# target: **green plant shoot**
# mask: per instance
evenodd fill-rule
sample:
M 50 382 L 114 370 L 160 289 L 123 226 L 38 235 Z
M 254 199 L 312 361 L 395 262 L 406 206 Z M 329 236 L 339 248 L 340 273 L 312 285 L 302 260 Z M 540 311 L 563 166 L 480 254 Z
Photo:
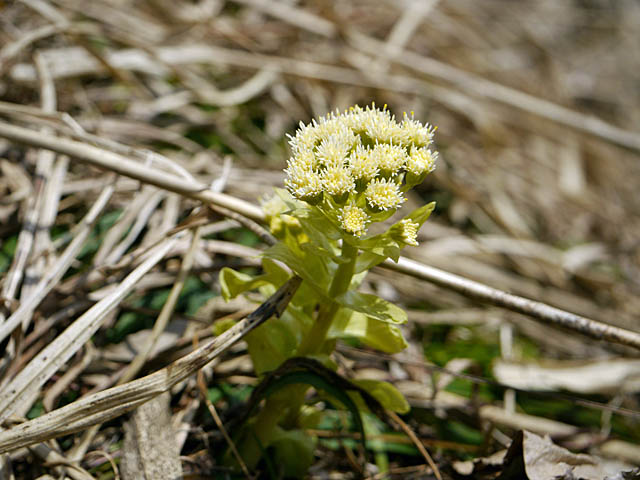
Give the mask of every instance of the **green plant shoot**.
M 379 110 L 374 105 L 365 109 L 356 106 L 347 111 L 332 113 L 308 125 L 302 124 L 290 141 L 292 153 L 286 168 L 285 190 L 277 190 L 275 196 L 263 204 L 271 230 L 279 242 L 264 253 L 262 275 L 253 277 L 225 268 L 220 275 L 223 295 L 227 299 L 256 288 L 265 296 L 270 295 L 295 272 L 304 281 L 284 314 L 271 320 L 247 336 L 249 352 L 258 375 L 274 370 L 291 357 L 311 357 L 332 368 L 331 354 L 338 340 L 348 338 L 387 353 L 396 353 L 405 348 L 406 343 L 398 326 L 407 320 L 406 313 L 395 305 L 374 295 L 357 292 L 358 288 L 369 269 L 389 258 L 396 262 L 404 246 L 417 246 L 417 232 L 435 207 L 433 202 L 410 213 L 376 234 L 369 232 L 373 224 L 386 221 L 396 214 L 406 200 L 406 192 L 418 184 L 435 168 L 437 153 L 431 149 L 435 129 L 406 114 L 400 122 L 385 109 Z M 289 385 L 270 395 L 262 409 L 247 425 L 239 442 L 244 459 L 251 468 L 271 446 L 286 476 L 302 476 L 313 458 L 313 441 L 300 430 L 313 427 L 322 413 L 305 404 L 306 385 Z M 403 397 L 391 384 L 369 380 L 355 383 L 374 397 L 386 408 L 402 413 L 410 408 Z

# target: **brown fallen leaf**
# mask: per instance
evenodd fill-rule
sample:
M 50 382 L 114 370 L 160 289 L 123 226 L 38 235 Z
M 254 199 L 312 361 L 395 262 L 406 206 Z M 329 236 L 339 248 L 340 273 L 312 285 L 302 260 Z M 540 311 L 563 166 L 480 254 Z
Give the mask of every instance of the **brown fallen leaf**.
M 589 480 L 599 480 L 611 475 L 615 475 L 624 470 L 631 470 L 632 466 L 619 462 L 606 461 L 597 457 L 584 454 L 576 454 L 556 445 L 547 437 L 541 437 L 528 431 L 518 431 L 504 459 L 502 474 L 497 479 L 502 480 L 520 480 L 524 479 L 535 480 L 576 480 L 580 479 Z

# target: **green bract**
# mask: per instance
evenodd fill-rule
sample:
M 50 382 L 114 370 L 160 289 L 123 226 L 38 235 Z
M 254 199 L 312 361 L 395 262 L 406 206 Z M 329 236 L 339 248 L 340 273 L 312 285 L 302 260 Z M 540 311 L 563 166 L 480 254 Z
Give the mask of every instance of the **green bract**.
M 300 128 L 290 140 L 293 155 L 286 168 L 285 190 L 276 190 L 276 195 L 263 204 L 269 226 L 278 242 L 263 253 L 263 275 L 255 277 L 224 268 L 219 276 L 225 300 L 251 290 L 257 290 L 265 297 L 270 295 L 294 273 L 304 280 L 281 318 L 272 318 L 246 337 L 256 373 L 260 375 L 275 370 L 292 357 L 310 357 L 330 368 L 336 368 L 330 357 L 337 341 L 348 338 L 387 353 L 396 353 L 407 347 L 399 326 L 407 321 L 406 313 L 396 305 L 374 295 L 361 293 L 357 289 L 370 268 L 388 259 L 397 261 L 404 246 L 417 246 L 417 232 L 433 210 L 435 203 L 422 206 L 375 235 L 368 234 L 371 224 L 390 219 L 406 200 L 406 193 L 434 169 L 437 152 L 430 150 L 434 129 L 405 114 L 400 123 L 385 109 L 355 107 L 344 113 L 335 112 Z M 277 392 L 271 387 L 265 406 L 248 424 L 238 440 L 245 461 L 252 468 L 270 446 L 280 462 L 297 450 L 295 463 L 284 469 L 299 474 L 312 459 L 308 452 L 311 444 L 301 440 L 300 420 L 314 418 L 307 405 L 301 417 L 307 387 L 296 384 L 282 384 Z M 386 408 L 403 414 L 410 408 L 401 394 L 390 383 L 358 380 L 352 389 L 363 391 Z M 344 406 L 344 395 L 336 395 L 336 389 L 324 388 L 324 393 Z

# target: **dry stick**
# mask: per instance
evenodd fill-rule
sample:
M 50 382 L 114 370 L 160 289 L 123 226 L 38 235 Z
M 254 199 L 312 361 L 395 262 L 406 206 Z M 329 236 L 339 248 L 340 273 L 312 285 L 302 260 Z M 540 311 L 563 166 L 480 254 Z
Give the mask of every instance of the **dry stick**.
M 199 200 L 207 204 L 215 204 L 237 212 L 251 219 L 259 221 L 264 218 L 260 208 L 225 194 L 210 191 L 206 185 L 190 182 L 163 171 L 147 167 L 118 154 L 76 141 L 45 134 L 21 127 L 0 122 L 0 136 L 13 141 L 43 148 L 47 148 L 80 159 L 97 167 L 113 171 L 121 174 L 194 199 Z
M 387 260 L 380 266 L 428 281 L 450 290 L 473 297 L 479 300 L 530 316 L 545 323 L 572 329 L 591 337 L 625 345 L 640 349 L 640 333 L 613 326 L 567 312 L 545 304 L 507 293 L 460 276 L 401 257 L 397 264 Z M 65 153 L 87 162 L 192 198 L 229 209 L 256 222 L 264 222 L 265 216 L 260 208 L 247 202 L 227 195 L 207 191 L 206 187 L 190 183 L 163 172 L 147 168 L 120 155 L 70 140 L 41 134 L 26 128 L 15 126 L 0 122 L 0 137 L 34 146 L 51 149 L 61 153 Z
M 434 59 L 406 50 L 399 46 L 377 40 L 352 30 L 348 34 L 348 39 L 355 47 L 371 55 L 382 56 L 390 61 L 404 66 L 455 86 L 462 92 L 473 93 L 498 102 L 589 134 L 636 151 L 640 151 L 640 133 L 621 129 L 594 116 L 587 115 L 509 87 L 504 86 Z
M 39 40 L 56 34 L 65 29 L 66 25 L 46 25 L 29 32 L 14 42 L 8 43 L 0 50 L 0 72 L 5 69 L 10 60 L 17 56 L 21 51 L 31 44 Z
M 356 49 L 378 56 L 383 54 L 391 61 L 398 62 L 457 88 L 456 92 L 468 98 L 470 92 L 583 132 L 590 134 L 607 141 L 640 152 L 640 137 L 637 132 L 625 130 L 593 116 L 585 115 L 552 102 L 496 83 L 430 58 L 389 45 L 376 39 L 361 34 L 354 30 L 349 30 L 348 37 Z M 191 63 L 226 64 L 260 69 L 267 68 L 298 76 L 322 79 L 335 82 L 420 94 L 428 94 L 437 101 L 440 95 L 451 97 L 451 89 L 405 75 L 386 75 L 375 78 L 366 76 L 357 70 L 284 57 L 264 55 L 209 45 L 196 44 L 159 47 L 153 51 L 163 63 L 175 67 Z M 150 73 L 155 74 L 166 71 L 165 67 L 152 59 L 145 51 L 133 49 L 124 49 L 107 55 L 111 64 L 131 70 L 131 59 L 135 57 L 142 71 L 146 67 L 151 69 Z M 88 72 L 97 71 L 88 55 L 78 60 Z M 17 81 L 32 80 L 36 74 L 29 70 L 25 77 Z M 66 73 L 60 72 L 59 77 L 64 78 Z
M 252 479 L 253 477 L 250 473 L 247 466 L 232 439 L 229 435 L 214 405 L 208 397 L 205 379 L 202 370 L 197 372 L 197 385 L 204 401 L 217 426 L 221 432 L 229 446 L 233 454 L 247 479 Z
M 544 322 L 574 330 L 593 338 L 621 344 L 640 349 L 640 333 L 613 326 L 559 309 L 546 304 L 508 293 L 483 284 L 400 256 L 398 263 L 388 260 L 381 265 L 385 268 L 421 279 L 469 297 L 527 315 Z
M 131 225 L 139 215 L 140 211 L 147 205 L 151 205 L 155 207 L 157 203 L 150 200 L 157 194 L 158 190 L 145 184 L 137 193 L 132 201 L 128 202 L 123 212 L 113 226 L 108 230 L 92 260 L 93 266 L 98 267 L 107 264 L 113 264 L 120 260 L 120 256 L 109 258 L 112 254 L 115 247 L 125 234 L 131 230 Z M 99 272 L 92 272 L 97 275 Z
M 27 364 L 0 394 L 0 421 L 6 420 L 20 405 L 22 401 L 31 397 L 65 363 L 86 343 L 102 324 L 107 315 L 122 302 L 138 283 L 167 253 L 177 241 L 177 237 L 170 237 L 167 241 L 150 251 L 147 259 L 133 271 L 106 296 L 78 318 Z
M 129 381 L 135 377 L 141 369 L 161 334 L 165 329 L 172 315 L 185 282 L 190 272 L 194 262 L 194 256 L 200 240 L 200 227 L 196 227 L 193 232 L 190 246 L 185 255 L 174 283 L 167 299 L 164 304 L 160 313 L 154 324 L 153 330 L 143 346 L 127 368 L 122 377 L 118 380 L 118 384 L 123 384 Z
M 386 413 L 404 432 L 410 439 L 423 456 L 432 470 L 438 480 L 442 480 L 441 474 L 436 464 L 423 443 L 412 429 L 393 411 L 387 410 Z
M 110 420 L 131 410 L 154 397 L 167 391 L 176 384 L 200 369 L 252 330 L 273 316 L 282 314 L 298 288 L 302 280 L 297 276 L 290 279 L 272 296 L 247 317 L 219 336 L 161 370 L 140 379 L 90 395 L 35 419 L 21 424 L 0 433 L 0 453 L 76 432 L 92 425 Z
M 122 155 L 134 157 L 146 162 L 156 162 L 160 165 L 170 170 L 174 170 L 176 174 L 189 180 L 195 181 L 192 175 L 183 167 L 163 155 L 144 148 L 137 148 L 86 132 L 80 124 L 68 113 L 56 111 L 48 112 L 40 108 L 32 106 L 0 101 L 0 112 L 7 115 L 24 121 L 42 123 L 61 135 L 67 135 L 73 139 L 97 146 Z
M 69 390 L 69 387 L 74 380 L 86 369 L 96 356 L 96 350 L 89 341 L 87 344 L 86 350 L 81 360 L 68 368 L 68 369 L 46 392 L 42 401 L 45 411 L 49 411 L 53 410 L 55 400 L 65 392 Z
M 413 35 L 416 30 L 421 24 L 426 16 L 436 7 L 439 0 L 422 0 L 405 3 L 405 7 L 401 15 L 394 25 L 386 40 L 385 51 L 389 51 L 394 47 L 399 48 L 403 48 Z M 389 67 L 389 62 L 385 55 L 379 55 L 379 59 L 370 66 L 372 72 L 386 72 Z
M 383 55 L 391 61 L 396 62 L 457 87 L 459 92 L 467 96 L 471 92 L 509 106 L 550 120 L 560 124 L 636 151 L 640 151 L 640 137 L 638 133 L 619 128 L 596 117 L 585 115 L 554 103 L 496 83 L 430 58 L 391 45 L 351 30 L 348 37 L 355 47 L 361 51 L 378 56 Z M 299 76 L 325 79 L 329 81 L 382 88 L 421 94 L 438 93 L 432 97 L 437 100 L 440 93 L 448 95 L 451 90 L 413 77 L 398 75 L 388 75 L 377 78 L 367 78 L 357 70 L 289 58 L 257 54 L 207 45 L 194 45 L 190 46 L 161 47 L 156 51 L 159 58 L 171 65 L 194 62 L 219 63 L 263 69 L 267 65 L 282 72 Z
M 60 257 L 56 265 L 51 268 L 34 289 L 30 297 L 23 302 L 20 306 L 4 323 L 0 324 L 0 341 L 4 340 L 37 306 L 47 294 L 57 283 L 62 277 L 74 260 L 91 231 L 92 226 L 106 205 L 114 191 L 113 184 L 105 188 L 87 214 L 81 221 L 78 232 Z
M 99 455 L 105 457 L 109 463 L 113 471 L 114 475 L 114 480 L 120 480 L 120 476 L 119 472 L 118 467 L 112 455 L 107 452 L 103 450 L 94 450 L 90 452 L 85 456 L 94 455 L 94 456 Z
M 334 23 L 323 17 L 313 14 L 302 8 L 285 2 L 265 0 L 235 0 L 237 3 L 246 4 L 284 22 L 323 36 L 331 38 L 337 34 L 338 29 Z
M 151 334 L 146 340 L 145 344 L 139 351 L 127 368 L 122 376 L 118 380 L 117 385 L 121 385 L 131 380 L 138 374 L 168 323 L 174 310 L 187 277 L 193 265 L 194 257 L 200 238 L 200 227 L 195 227 L 189 248 L 186 253 L 175 281 L 167 299 L 164 304 L 160 313 L 154 324 Z M 83 434 L 82 439 L 73 449 L 71 456 L 74 458 L 84 457 L 85 451 L 100 428 L 101 424 L 94 425 Z
M 52 466 L 62 466 L 66 467 L 64 470 L 57 468 L 63 475 L 63 477 L 68 477 L 74 480 L 94 480 L 94 477 L 84 469 L 78 465 L 71 462 L 64 456 L 55 450 L 44 444 L 39 444 L 30 448 L 31 452 L 49 465 Z
M 50 262 L 44 258 L 43 253 L 50 249 L 51 243 L 49 228 L 54 222 L 57 212 L 58 200 L 55 189 L 52 189 L 52 175 L 56 154 L 48 149 L 40 149 L 37 153 L 37 159 L 34 183 L 38 209 L 37 224 L 35 225 L 34 242 L 30 256 L 30 261 L 25 272 L 25 280 L 20 293 L 20 300 L 23 301 L 28 298 L 35 285 L 40 279 L 45 268 L 45 264 Z M 41 109 L 45 112 L 54 112 L 57 107 L 57 100 L 55 86 L 49 70 L 41 54 L 36 51 L 34 55 L 34 61 L 38 75 L 40 86 Z M 27 329 L 30 317 L 23 321 L 23 330 Z M 50 134 L 51 130 L 46 127 L 41 127 L 41 132 Z

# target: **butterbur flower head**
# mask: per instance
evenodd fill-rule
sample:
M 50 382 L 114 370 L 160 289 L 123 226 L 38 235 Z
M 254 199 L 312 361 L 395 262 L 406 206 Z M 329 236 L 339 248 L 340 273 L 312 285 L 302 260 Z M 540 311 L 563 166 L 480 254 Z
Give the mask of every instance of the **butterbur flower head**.
M 355 181 L 349 169 L 343 166 L 331 166 L 322 172 L 321 183 L 322 187 L 325 192 L 332 196 L 336 196 L 340 197 L 347 193 L 351 192 L 355 187 Z
M 395 175 L 401 172 L 407 161 L 407 155 L 405 149 L 399 145 L 383 144 L 377 144 L 373 149 L 374 162 L 377 163 L 379 171 L 384 175 L 389 176 Z
M 352 204 L 349 204 L 342 208 L 341 212 L 339 213 L 338 218 L 340 220 L 342 228 L 348 233 L 352 234 L 359 237 L 366 232 L 366 226 L 370 218 L 364 210 Z
M 418 147 L 428 147 L 432 142 L 435 130 L 431 125 L 423 125 L 418 121 L 413 118 L 413 111 L 410 116 L 405 113 L 401 126 L 401 135 L 404 145 L 414 145 Z
M 349 163 L 353 177 L 357 180 L 363 180 L 367 182 L 378 176 L 379 170 L 378 163 L 374 157 L 374 153 L 371 149 L 358 145 L 351 154 L 349 158 Z
M 401 236 L 403 241 L 408 245 L 414 246 L 418 246 L 417 235 L 419 224 L 412 221 L 408 219 L 404 219 L 399 222 L 401 229 Z
M 429 173 L 435 169 L 435 161 L 437 156 L 437 152 L 433 152 L 425 147 L 419 148 L 414 148 L 411 149 L 407 162 L 407 171 L 418 176 Z
M 315 152 L 320 164 L 329 167 L 342 166 L 347 155 L 351 149 L 351 145 L 346 142 L 343 137 L 336 135 L 331 135 L 322 139 Z
M 285 179 L 285 185 L 290 192 L 298 199 L 306 201 L 314 201 L 322 194 L 323 186 L 320 176 L 315 172 L 304 165 L 299 164 L 290 161 L 288 167 L 285 171 L 287 174 L 287 179 Z
M 368 185 L 364 193 L 369 206 L 376 210 L 381 210 L 385 211 L 391 209 L 396 209 L 407 199 L 401 194 L 400 187 L 395 181 L 383 178 L 381 179 L 373 179 Z
M 290 193 L 296 198 L 317 206 L 328 216 L 334 218 L 345 232 L 359 237 L 366 232 L 366 226 L 371 220 L 367 214 L 398 209 L 406 200 L 404 192 L 422 181 L 426 175 L 434 169 L 437 152 L 429 150 L 435 129 L 427 124 L 423 125 L 411 115 L 405 114 L 399 123 L 386 108 L 378 109 L 374 105 L 364 108 L 355 106 L 344 112 L 335 111 L 307 125 L 301 123 L 296 135 L 290 138 L 292 156 L 285 171 L 287 177 L 285 184 Z

